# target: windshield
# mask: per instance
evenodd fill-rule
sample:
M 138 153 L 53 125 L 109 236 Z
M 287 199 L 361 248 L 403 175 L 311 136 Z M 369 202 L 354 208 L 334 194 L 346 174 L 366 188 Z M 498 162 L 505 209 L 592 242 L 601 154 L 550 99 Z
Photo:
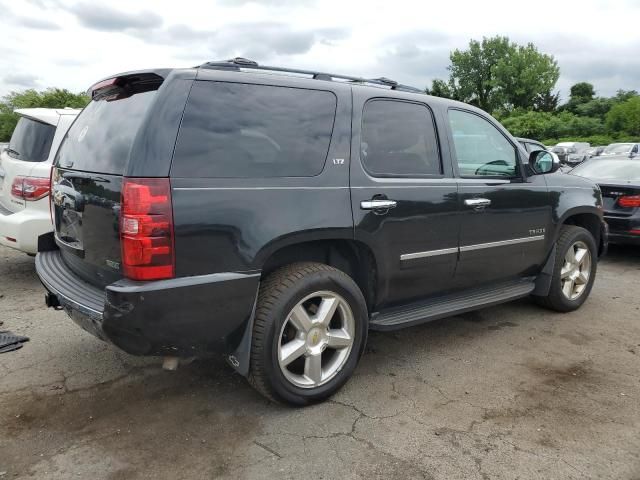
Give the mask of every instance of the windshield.
M 640 181 L 640 162 L 635 160 L 591 160 L 573 169 L 570 174 L 598 180 L 613 180 L 626 182 L 629 181 Z
M 41 162 L 48 159 L 56 127 L 45 123 L 22 117 L 19 120 L 15 128 L 8 147 L 8 154 L 12 157 L 23 161 L 34 162 Z
M 619 143 L 615 144 L 611 144 L 604 149 L 603 153 L 608 154 L 620 154 L 629 153 L 633 145 L 629 143 Z
M 121 98 L 112 98 L 93 101 L 83 110 L 69 130 L 57 154 L 55 164 L 63 168 L 108 174 L 122 175 L 127 164 L 130 150 L 143 118 L 149 107 L 157 91 L 153 90 Z

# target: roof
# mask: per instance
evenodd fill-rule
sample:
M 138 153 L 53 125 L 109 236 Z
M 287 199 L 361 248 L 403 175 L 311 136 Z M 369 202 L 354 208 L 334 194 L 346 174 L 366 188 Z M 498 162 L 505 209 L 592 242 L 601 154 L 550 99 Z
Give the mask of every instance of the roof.
M 200 68 L 211 69 L 230 70 L 234 71 L 249 70 L 285 74 L 302 75 L 315 80 L 332 81 L 339 81 L 362 85 L 373 85 L 411 93 L 425 93 L 421 89 L 401 84 L 395 81 L 385 77 L 374 78 L 372 79 L 339 74 L 330 73 L 273 66 L 266 66 L 260 65 L 255 61 L 240 57 L 237 57 L 229 60 L 223 61 L 206 62 L 198 67 Z
M 14 112 L 21 116 L 52 125 L 57 126 L 60 115 L 78 115 L 82 109 L 75 109 L 66 107 L 68 108 L 57 109 L 53 108 L 29 108 L 15 109 Z

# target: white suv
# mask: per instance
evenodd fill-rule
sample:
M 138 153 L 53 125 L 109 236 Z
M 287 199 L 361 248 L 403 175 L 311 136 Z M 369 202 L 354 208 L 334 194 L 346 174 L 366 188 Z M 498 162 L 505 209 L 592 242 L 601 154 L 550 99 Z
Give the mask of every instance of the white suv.
M 14 110 L 20 117 L 9 144 L 0 153 L 0 244 L 32 254 L 37 253 L 38 237 L 52 230 L 48 196 L 49 192 L 51 163 L 64 136 L 80 110 L 72 109 L 25 108 Z

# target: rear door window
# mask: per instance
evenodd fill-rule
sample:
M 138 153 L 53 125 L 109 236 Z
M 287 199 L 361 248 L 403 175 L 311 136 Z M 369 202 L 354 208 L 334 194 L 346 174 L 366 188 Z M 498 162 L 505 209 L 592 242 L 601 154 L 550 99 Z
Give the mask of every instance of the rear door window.
M 375 176 L 413 176 L 440 175 L 442 171 L 433 117 L 429 108 L 421 104 L 400 101 L 376 99 L 366 103 L 363 112 L 361 150 L 361 157 L 365 169 Z
M 12 157 L 23 161 L 34 162 L 41 162 L 47 160 L 49 156 L 52 143 L 55 133 L 56 127 L 49 124 L 30 119 L 25 117 L 21 117 L 16 126 L 10 141 L 8 154 Z
M 172 176 L 187 178 L 201 177 L 210 178 L 304 177 L 317 175 L 323 170 L 329 147 L 334 123 L 337 101 L 333 92 L 274 86 L 219 82 L 197 81 L 192 88 L 177 141 L 172 168 Z

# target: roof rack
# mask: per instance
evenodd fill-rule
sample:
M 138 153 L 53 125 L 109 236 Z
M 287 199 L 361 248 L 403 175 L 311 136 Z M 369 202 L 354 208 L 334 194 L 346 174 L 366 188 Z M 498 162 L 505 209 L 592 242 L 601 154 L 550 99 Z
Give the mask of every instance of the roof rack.
M 424 91 L 414 87 L 400 84 L 393 80 L 383 77 L 372 79 L 336 74 L 318 72 L 314 71 L 288 68 L 267 66 L 261 66 L 257 62 L 241 57 L 237 57 L 230 60 L 207 62 L 199 66 L 203 68 L 240 71 L 241 69 L 289 73 L 304 75 L 309 75 L 312 79 L 331 81 L 338 80 L 366 85 L 365 84 L 389 87 L 391 90 L 395 90 L 416 93 L 424 93 Z

